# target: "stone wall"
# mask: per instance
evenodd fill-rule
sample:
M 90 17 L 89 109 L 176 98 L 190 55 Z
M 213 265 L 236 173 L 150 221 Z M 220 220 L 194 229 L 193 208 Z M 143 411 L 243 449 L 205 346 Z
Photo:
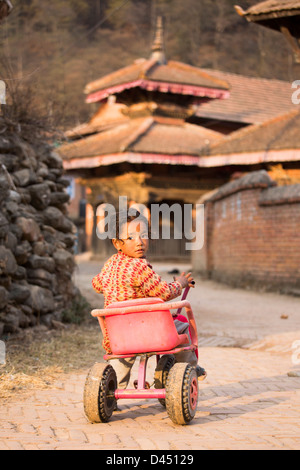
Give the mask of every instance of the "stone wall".
M 76 228 L 67 216 L 67 205 L 69 197 L 66 191 L 69 182 L 64 176 L 62 161 L 49 145 L 44 143 L 30 144 L 15 134 L 0 137 L 0 335 L 18 331 L 22 328 L 34 326 L 40 323 L 52 326 L 54 321 L 61 321 L 62 311 L 69 306 L 78 292 L 72 281 L 72 276 L 75 266 L 73 248 L 76 237 Z
M 249 174 L 222 187 L 211 197 L 205 202 L 205 229 L 206 235 L 205 245 L 202 251 L 194 256 L 193 263 L 194 270 L 216 280 L 243 287 L 249 286 L 277 290 L 284 293 L 300 293 L 300 184 L 277 186 L 276 182 L 271 179 L 266 171 L 257 171 Z

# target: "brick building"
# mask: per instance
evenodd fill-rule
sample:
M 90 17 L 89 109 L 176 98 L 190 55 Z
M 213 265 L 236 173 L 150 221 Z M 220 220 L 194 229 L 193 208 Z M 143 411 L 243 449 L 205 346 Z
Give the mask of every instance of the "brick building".
M 192 253 L 193 270 L 211 278 L 238 286 L 259 286 L 291 293 L 300 291 L 300 171 L 299 167 L 300 149 L 300 110 L 295 110 L 261 125 L 253 126 L 234 133 L 226 138 L 220 143 L 211 147 L 205 158 L 220 159 L 226 158 L 228 163 L 237 164 L 242 161 L 248 163 L 261 161 L 273 163 L 269 171 L 261 170 L 248 173 L 232 181 L 197 202 L 205 204 L 205 244 L 202 250 Z
M 202 274 L 218 281 L 229 283 L 235 286 L 244 287 L 252 286 L 278 290 L 284 293 L 300 293 L 300 184 L 282 186 L 278 186 L 265 171 L 261 170 L 247 175 L 224 186 L 206 201 L 206 217 L 205 221 L 206 241 L 204 249 L 200 252 L 194 254 L 194 268 Z

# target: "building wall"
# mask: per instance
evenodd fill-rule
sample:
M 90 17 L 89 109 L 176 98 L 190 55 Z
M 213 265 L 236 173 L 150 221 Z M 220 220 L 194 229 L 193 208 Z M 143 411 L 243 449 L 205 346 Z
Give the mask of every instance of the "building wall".
M 193 257 L 193 269 L 216 280 L 239 286 L 254 286 L 275 289 L 285 292 L 300 288 L 300 185 L 287 186 L 283 188 L 273 186 L 274 182 L 270 181 L 270 185 L 264 186 L 260 185 L 243 187 L 242 181 L 239 189 L 233 193 L 227 192 L 221 197 L 206 202 L 206 237 L 204 249 Z

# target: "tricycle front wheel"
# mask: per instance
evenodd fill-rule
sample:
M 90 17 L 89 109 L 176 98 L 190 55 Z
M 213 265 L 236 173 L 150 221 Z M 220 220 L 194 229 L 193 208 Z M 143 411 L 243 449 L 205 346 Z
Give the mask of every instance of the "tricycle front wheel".
M 87 376 L 84 389 L 84 410 L 88 420 L 92 423 L 107 423 L 111 417 L 116 406 L 115 391 L 117 388 L 117 379 L 115 371 L 111 365 L 103 363 L 96 363 L 90 370 Z

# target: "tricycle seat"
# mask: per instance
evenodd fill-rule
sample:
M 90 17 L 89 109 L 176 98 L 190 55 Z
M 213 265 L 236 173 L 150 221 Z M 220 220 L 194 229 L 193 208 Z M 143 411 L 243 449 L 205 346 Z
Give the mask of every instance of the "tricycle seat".
M 113 356 L 114 355 L 137 354 L 158 351 L 169 351 L 181 345 L 185 345 L 189 344 L 189 337 L 185 334 L 178 335 L 170 310 L 160 309 L 160 305 L 165 303 L 161 298 L 141 298 L 132 300 L 111 303 L 105 310 L 105 323 Z M 119 314 L 109 314 L 114 309 L 121 309 Z M 157 304 L 157 308 L 153 309 L 153 304 Z M 146 309 L 151 305 L 151 310 Z M 134 311 L 136 306 L 138 311 Z

